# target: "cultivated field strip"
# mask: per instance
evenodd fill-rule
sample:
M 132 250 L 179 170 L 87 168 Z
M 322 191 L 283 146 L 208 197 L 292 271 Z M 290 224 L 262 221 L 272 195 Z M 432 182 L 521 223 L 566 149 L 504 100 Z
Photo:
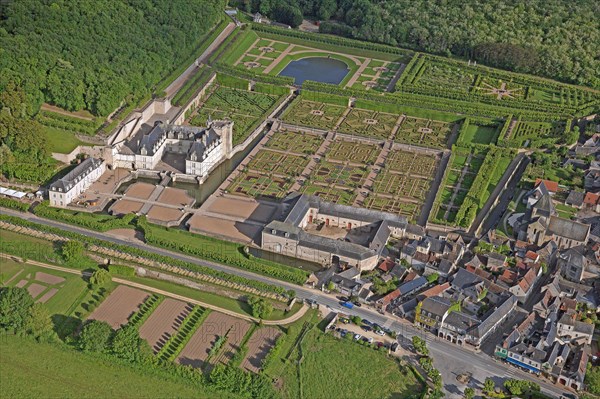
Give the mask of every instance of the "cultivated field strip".
M 278 328 L 272 327 L 265 327 L 256 330 L 252 336 L 248 341 L 248 350 L 246 355 L 241 364 L 241 367 L 245 370 L 257 373 L 261 370 L 263 361 L 282 333 Z
M 212 312 L 196 331 L 177 358 L 178 363 L 184 365 L 189 365 L 196 368 L 200 368 L 205 365 L 211 349 L 219 337 L 227 335 L 227 341 L 233 343 L 225 345 L 223 352 L 228 353 L 240 343 L 249 327 L 249 323 L 240 319 L 231 316 L 216 312 Z
M 176 333 L 166 342 L 157 354 L 157 357 L 162 360 L 169 361 L 175 360 L 187 344 L 190 339 L 202 323 L 208 313 L 209 312 L 205 309 L 195 306 L 189 313 L 182 322 Z
M 193 306 L 184 302 L 168 298 L 161 303 L 140 328 L 140 337 L 146 340 L 156 354 L 160 350 L 178 330 L 185 319 L 192 310 Z
M 128 322 L 131 315 L 138 310 L 141 304 L 148 298 L 149 294 L 143 291 L 123 285 L 119 285 L 106 300 L 101 303 L 89 317 L 90 320 L 106 321 L 113 329 L 117 329 Z

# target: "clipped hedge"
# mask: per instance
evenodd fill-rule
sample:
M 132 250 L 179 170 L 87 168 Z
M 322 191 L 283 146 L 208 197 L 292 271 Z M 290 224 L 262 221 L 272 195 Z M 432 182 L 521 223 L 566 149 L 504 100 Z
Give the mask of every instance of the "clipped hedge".
M 31 206 L 27 203 L 22 202 L 18 200 L 10 198 L 0 197 L 0 207 L 8 208 L 22 212 L 26 212 L 29 208 Z
M 108 266 L 108 270 L 111 274 L 115 275 L 131 277 L 135 276 L 135 268 L 133 267 L 122 265 L 114 265 L 112 264 Z
M 61 237 L 78 240 L 88 245 L 94 245 L 132 255 L 141 257 L 158 262 L 183 268 L 220 279 L 268 293 L 272 293 L 289 297 L 292 293 L 287 291 L 285 288 L 216 270 L 209 267 L 203 266 L 190 262 L 183 261 L 126 245 L 122 245 L 90 237 L 85 235 L 64 230 L 21 219 L 22 218 L 4 215 L 0 215 L 0 220 L 8 222 L 12 224 L 31 228 L 43 232 L 54 234 Z
M 135 214 L 128 214 L 121 217 L 114 217 L 106 215 L 100 215 L 83 211 L 81 212 L 64 209 L 50 207 L 48 201 L 45 201 L 34 208 L 34 213 L 38 216 L 90 229 L 101 232 L 105 232 L 113 229 L 124 228 L 132 228 L 131 224 L 135 217 Z

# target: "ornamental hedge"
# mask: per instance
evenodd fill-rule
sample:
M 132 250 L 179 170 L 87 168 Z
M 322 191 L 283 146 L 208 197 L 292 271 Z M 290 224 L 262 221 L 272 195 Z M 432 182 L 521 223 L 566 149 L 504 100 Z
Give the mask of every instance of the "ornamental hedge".
M 0 197 L 0 207 L 8 208 L 22 212 L 27 212 L 30 206 L 28 203 L 25 203 L 15 199 L 10 198 Z

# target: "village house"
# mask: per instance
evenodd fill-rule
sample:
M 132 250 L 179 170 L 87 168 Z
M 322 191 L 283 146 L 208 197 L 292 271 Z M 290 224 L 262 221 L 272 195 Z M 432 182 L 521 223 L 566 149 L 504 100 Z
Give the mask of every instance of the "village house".
M 96 181 L 102 176 L 106 169 L 106 165 L 103 160 L 95 158 L 87 158 L 78 165 L 63 177 L 51 184 L 49 188 L 49 200 L 50 206 L 63 208 L 72 202 L 83 193 Z

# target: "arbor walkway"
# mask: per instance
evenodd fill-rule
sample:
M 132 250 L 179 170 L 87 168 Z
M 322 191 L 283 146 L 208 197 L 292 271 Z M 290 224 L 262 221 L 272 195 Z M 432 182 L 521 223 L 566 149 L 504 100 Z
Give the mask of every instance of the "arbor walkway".
M 263 320 L 250 316 L 242 314 L 184 296 L 120 278 L 113 277 L 112 281 L 116 283 L 126 285 L 143 290 L 193 304 L 238 318 L 257 323 L 262 322 L 263 325 L 284 325 L 289 324 L 301 318 L 306 312 L 308 308 L 304 303 L 299 310 L 288 318 L 280 320 Z M 16 260 L 21 263 L 25 263 L 44 268 L 87 277 L 91 276 L 92 272 L 81 271 L 31 260 L 24 262 L 23 258 L 5 253 L 0 253 L 0 258 Z

